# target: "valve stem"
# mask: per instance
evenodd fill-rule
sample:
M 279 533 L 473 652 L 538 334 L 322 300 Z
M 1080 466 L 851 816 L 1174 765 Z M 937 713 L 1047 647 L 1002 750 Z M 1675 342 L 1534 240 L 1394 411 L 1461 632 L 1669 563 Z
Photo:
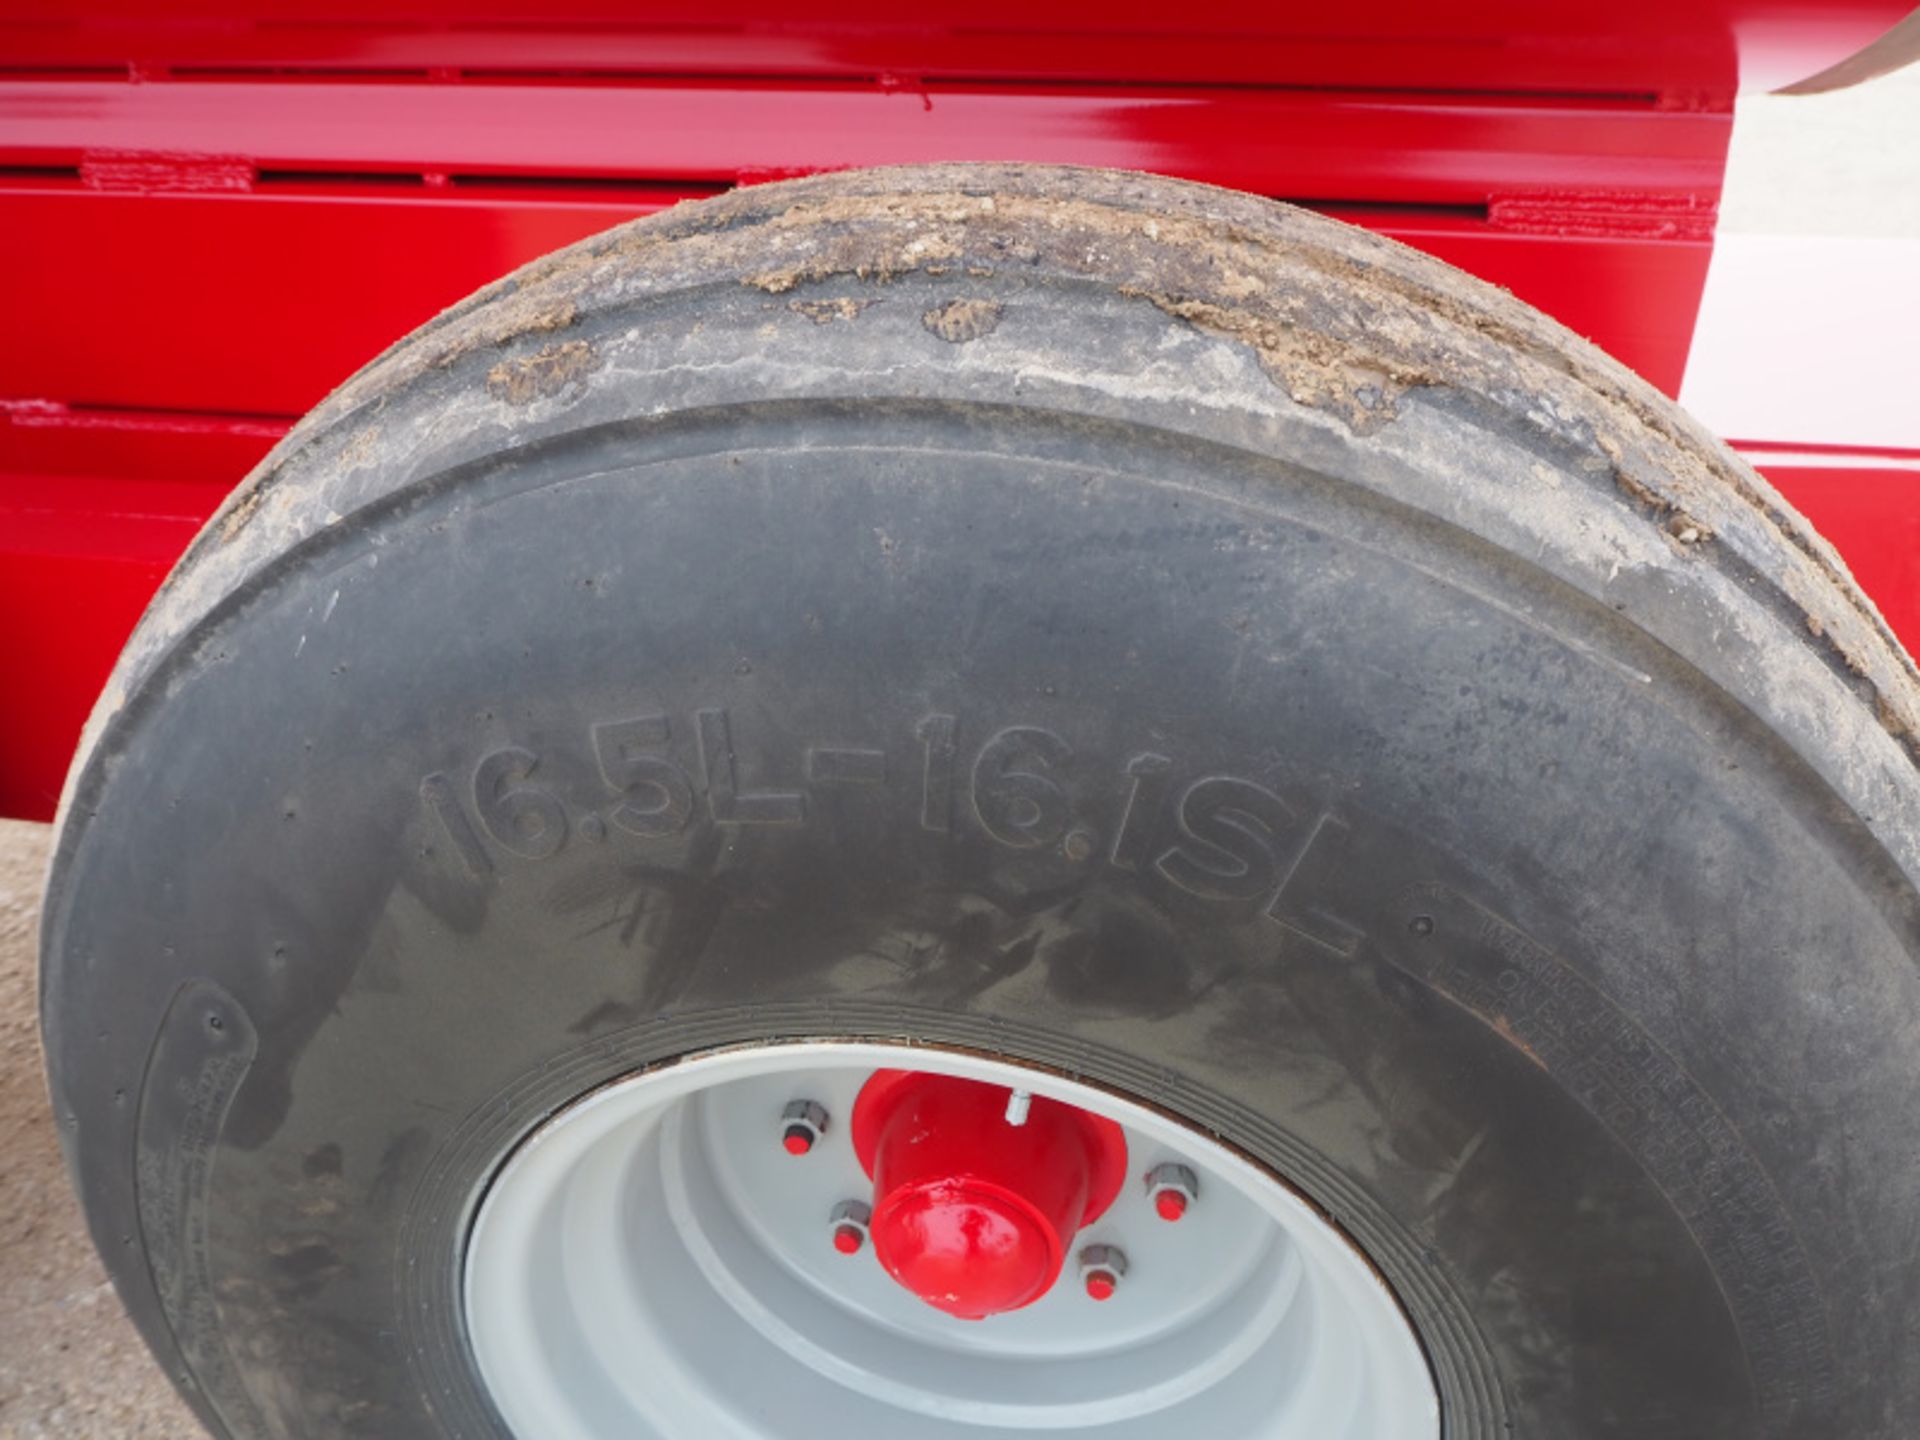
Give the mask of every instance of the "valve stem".
M 1031 1092 L 1020 1089 L 1014 1089 L 1010 1091 L 1005 1117 L 1007 1125 L 1014 1127 L 1022 1127 L 1027 1123 L 1032 1097 Z

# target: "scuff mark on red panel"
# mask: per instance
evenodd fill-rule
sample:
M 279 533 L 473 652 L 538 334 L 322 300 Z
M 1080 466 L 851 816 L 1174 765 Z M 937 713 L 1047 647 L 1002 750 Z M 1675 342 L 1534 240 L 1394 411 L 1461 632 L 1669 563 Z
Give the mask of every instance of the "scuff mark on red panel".
M 245 157 L 127 150 L 89 150 L 82 155 L 79 165 L 79 178 L 88 189 L 142 193 L 175 192 L 246 192 L 252 190 L 257 174 L 255 165 Z
M 1488 206 L 1489 222 L 1497 228 L 1535 234 L 1603 238 L 1712 241 L 1717 219 L 1717 192 L 1685 194 L 1607 190 L 1569 190 L 1495 195 Z

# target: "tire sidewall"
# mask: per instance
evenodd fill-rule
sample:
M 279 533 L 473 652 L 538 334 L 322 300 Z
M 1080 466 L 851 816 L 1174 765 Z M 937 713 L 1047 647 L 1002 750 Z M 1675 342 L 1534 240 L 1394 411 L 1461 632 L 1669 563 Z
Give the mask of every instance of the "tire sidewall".
M 997 330 L 957 346 L 922 325 L 946 288 L 915 278 L 860 315 L 858 339 L 737 287 L 588 331 L 600 364 L 521 404 L 457 366 L 310 450 L 304 466 L 387 487 L 340 525 L 253 569 L 133 699 L 100 750 L 84 836 L 64 845 L 50 954 L 141 958 L 137 977 L 74 957 L 52 972 L 50 1014 L 103 1016 L 101 1042 L 57 1024 L 48 1041 L 92 1215 L 117 1266 L 136 1313 L 185 1358 L 233 1434 L 481 1422 L 456 1305 L 460 1228 L 498 1159 L 543 1115 L 610 1078 L 681 1053 L 759 1038 L 852 1035 L 979 1047 L 1082 1074 L 1216 1129 L 1311 1196 L 1379 1262 L 1423 1334 L 1457 1434 L 1603 1434 L 1657 1423 L 1699 1434 L 1875 1433 L 1876 1388 L 1857 1377 L 1897 1336 L 1850 1255 L 1882 1253 L 1900 1204 L 1847 1212 L 1828 1129 L 1845 1106 L 1881 1121 L 1860 1155 L 1894 1152 L 1911 1086 L 1904 880 L 1777 737 L 1614 606 L 1685 639 L 1732 603 L 1663 542 L 1602 511 L 1579 548 L 1515 565 L 1540 467 L 1584 485 L 1583 454 L 1442 395 L 1371 437 L 1290 403 L 1250 358 L 1134 302 L 1005 281 Z M 1811 1012 L 1813 940 L 1851 958 L 1845 1013 Z M 1058 788 L 1065 817 L 1015 804 L 1009 774 Z M 1622 553 L 1637 562 L 1604 606 L 1584 591 Z M 1063 334 L 1092 364 L 1058 379 Z

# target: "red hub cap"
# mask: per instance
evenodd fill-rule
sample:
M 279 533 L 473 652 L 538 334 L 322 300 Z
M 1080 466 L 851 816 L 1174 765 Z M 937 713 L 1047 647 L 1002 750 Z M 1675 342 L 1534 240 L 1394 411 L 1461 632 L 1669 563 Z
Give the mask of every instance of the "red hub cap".
M 857 1156 L 876 1187 L 870 1231 L 876 1255 L 892 1277 L 930 1305 L 961 1318 L 978 1319 L 1024 1307 L 1043 1296 L 1057 1280 L 1077 1231 L 1105 1213 L 1123 1185 L 1127 1168 L 1125 1137 L 1120 1125 L 1066 1104 L 1036 1097 L 1027 1105 L 1023 1124 L 1010 1123 L 1008 1088 L 968 1079 L 885 1069 L 869 1079 L 857 1099 L 851 1126 Z

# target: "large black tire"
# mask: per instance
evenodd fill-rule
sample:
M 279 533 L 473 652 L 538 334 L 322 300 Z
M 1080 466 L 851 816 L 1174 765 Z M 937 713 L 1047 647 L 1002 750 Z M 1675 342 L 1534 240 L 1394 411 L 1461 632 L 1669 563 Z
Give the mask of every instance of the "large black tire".
M 1824 544 L 1756 477 L 1639 380 L 1505 295 L 1366 233 L 1244 196 L 1136 176 L 1019 167 L 851 174 L 748 190 L 632 224 L 543 261 L 442 317 L 352 379 L 284 442 L 192 547 L 130 643 L 72 771 L 46 914 L 42 1018 L 60 1124 L 96 1239 L 145 1338 L 221 1436 L 497 1435 L 459 1340 L 455 1271 L 468 1205 L 511 1142 L 565 1100 L 646 1062 L 744 1038 L 865 1035 L 957 1043 L 1077 1071 L 1212 1127 L 1315 1197 L 1390 1279 L 1428 1348 L 1450 1437 L 1900 1437 L 1920 1412 L 1920 1169 L 1918 686 L 1910 664 Z

